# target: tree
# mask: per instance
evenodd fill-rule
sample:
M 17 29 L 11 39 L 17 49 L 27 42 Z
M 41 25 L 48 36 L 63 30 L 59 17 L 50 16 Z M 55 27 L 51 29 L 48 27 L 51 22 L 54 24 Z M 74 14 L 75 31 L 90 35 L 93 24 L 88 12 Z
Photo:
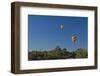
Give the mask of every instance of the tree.
M 61 50 L 60 46 L 55 46 L 57 47 L 53 50 L 61 51 Z
M 76 53 L 75 58 L 87 58 L 87 54 L 88 56 L 87 51 L 88 50 L 80 48 L 76 50 L 75 55 Z

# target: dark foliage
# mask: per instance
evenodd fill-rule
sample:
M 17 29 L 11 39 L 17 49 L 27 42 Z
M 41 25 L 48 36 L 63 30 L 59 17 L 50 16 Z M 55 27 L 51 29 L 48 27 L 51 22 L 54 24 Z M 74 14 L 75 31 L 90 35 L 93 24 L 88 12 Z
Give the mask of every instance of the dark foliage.
M 77 58 L 87 58 L 88 57 L 87 50 L 85 49 L 80 48 L 73 52 L 66 51 L 68 50 L 66 48 L 62 49 L 58 46 L 54 49 L 49 51 L 38 51 L 34 50 L 28 53 L 28 59 L 31 60 L 44 60 L 57 59 L 64 59 Z

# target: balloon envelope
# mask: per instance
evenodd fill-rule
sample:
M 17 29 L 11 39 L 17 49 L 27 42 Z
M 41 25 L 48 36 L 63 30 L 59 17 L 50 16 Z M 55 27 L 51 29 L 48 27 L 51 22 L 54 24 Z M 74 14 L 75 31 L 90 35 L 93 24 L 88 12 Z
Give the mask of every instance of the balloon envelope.
M 76 43 L 77 39 L 77 36 L 72 36 L 72 42 L 75 43 Z
M 64 25 L 60 25 L 60 29 L 63 30 L 64 29 Z

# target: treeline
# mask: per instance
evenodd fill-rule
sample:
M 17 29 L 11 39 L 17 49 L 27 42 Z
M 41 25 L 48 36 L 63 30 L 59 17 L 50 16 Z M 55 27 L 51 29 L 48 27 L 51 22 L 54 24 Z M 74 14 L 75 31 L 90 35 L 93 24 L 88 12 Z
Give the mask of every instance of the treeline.
M 29 50 L 28 55 L 28 59 L 31 60 L 45 60 L 58 59 L 63 59 L 76 58 L 87 58 L 88 56 L 87 50 L 82 48 L 76 49 L 78 50 L 71 52 L 69 50 L 68 52 L 66 48 L 62 49 L 58 46 L 56 48 L 50 51 L 40 51 L 34 50 L 30 52 Z

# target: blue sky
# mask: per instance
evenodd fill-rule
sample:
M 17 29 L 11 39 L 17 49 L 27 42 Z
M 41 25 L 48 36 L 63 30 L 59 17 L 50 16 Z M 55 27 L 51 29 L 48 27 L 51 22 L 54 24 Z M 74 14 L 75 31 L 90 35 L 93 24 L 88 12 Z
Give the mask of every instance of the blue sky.
M 49 50 L 55 48 L 56 46 L 60 46 L 61 48 L 65 48 L 69 50 L 67 51 L 73 51 L 77 49 L 78 48 L 86 48 L 87 50 L 88 39 L 87 41 L 88 37 L 87 39 L 88 33 L 88 18 L 86 17 L 79 17 L 63 16 L 51 16 L 35 15 L 28 15 L 28 49 L 30 50 L 34 49 L 35 50 Z M 76 44 L 73 44 L 71 38 L 74 35 L 76 35 L 78 40 L 77 40 Z M 64 25 L 64 29 L 62 31 L 60 27 L 61 23 L 62 24 Z

